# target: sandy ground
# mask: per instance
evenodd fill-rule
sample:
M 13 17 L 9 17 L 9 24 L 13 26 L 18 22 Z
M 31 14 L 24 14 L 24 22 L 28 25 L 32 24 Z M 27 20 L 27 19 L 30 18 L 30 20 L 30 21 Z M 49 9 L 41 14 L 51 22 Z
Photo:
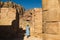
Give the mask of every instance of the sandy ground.
M 32 37 L 27 38 L 25 35 L 24 40 L 42 40 L 42 38 Z

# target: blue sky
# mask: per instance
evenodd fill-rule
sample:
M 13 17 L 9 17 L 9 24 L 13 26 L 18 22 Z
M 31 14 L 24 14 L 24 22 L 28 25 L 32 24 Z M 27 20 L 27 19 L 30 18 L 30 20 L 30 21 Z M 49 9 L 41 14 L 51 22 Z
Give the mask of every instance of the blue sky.
M 41 8 L 42 6 L 42 0 L 11 0 L 11 1 L 21 5 L 26 9 L 38 8 Z M 7 0 L 3 0 L 1 1 L 5 1 Z

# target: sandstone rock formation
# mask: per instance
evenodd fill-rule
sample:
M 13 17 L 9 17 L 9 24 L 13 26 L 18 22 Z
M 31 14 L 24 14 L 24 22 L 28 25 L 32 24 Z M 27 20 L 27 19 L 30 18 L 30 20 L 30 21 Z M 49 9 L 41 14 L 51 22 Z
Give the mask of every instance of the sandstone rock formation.
M 15 15 L 16 16 L 16 13 L 18 13 L 19 14 L 19 17 L 22 16 L 25 9 L 23 7 L 19 5 L 9 1 L 9 2 L 0 2 L 0 12 L 1 13 L 0 16 L 1 16 L 0 18 L 2 17 L 2 15 L 5 15 L 6 14 L 6 16 L 5 17 L 7 17 L 7 14 L 11 16 L 13 20 L 13 18 L 12 15 Z M 10 11 L 11 8 L 13 12 Z M 15 14 L 12 14 L 13 13 L 15 12 Z M 12 15 L 10 15 L 11 13 Z M 14 10 L 15 9 L 15 11 Z M 4 11 L 5 11 L 5 12 Z M 4 12 L 4 13 L 3 12 Z M 10 13 L 9 13 L 10 12 Z M 3 19 L 3 18 L 2 19 Z M 5 19 L 4 19 L 5 20 Z M 3 24 L 3 23 L 2 24 Z M 5 24 L 5 23 L 4 23 Z M 11 23 L 10 24 L 11 24 Z
M 16 18 L 16 9 L 10 8 L 1 8 L 0 11 L 1 9 L 0 18 L 0 25 L 12 25 L 12 21 L 16 19 L 15 16 Z
M 37 34 L 38 35 L 42 33 L 42 9 L 40 8 L 35 8 L 33 9 L 32 9 L 25 11 L 23 15 L 20 19 L 20 27 L 22 27 L 25 31 L 26 27 L 27 23 L 30 27 L 30 32 L 31 36 L 37 36 L 38 38 Z

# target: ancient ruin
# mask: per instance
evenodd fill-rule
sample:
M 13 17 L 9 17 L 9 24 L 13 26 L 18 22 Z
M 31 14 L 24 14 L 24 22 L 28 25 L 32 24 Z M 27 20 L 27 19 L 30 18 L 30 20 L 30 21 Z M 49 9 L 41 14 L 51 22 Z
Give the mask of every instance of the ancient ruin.
M 38 40 L 60 40 L 59 36 L 60 37 L 60 1 L 59 0 L 42 0 L 42 8 L 33 8 L 33 9 L 25 10 L 25 8 L 20 5 L 10 1 L 9 2 L 0 2 L 0 37 L 2 37 L 2 38 L 5 37 L 5 38 L 11 38 L 12 37 L 13 38 L 13 37 L 18 37 L 18 39 L 21 38 L 20 40 L 27 40 L 25 39 L 25 30 L 26 30 L 26 25 L 28 24 L 30 26 L 30 38 L 35 37 L 35 38 L 40 38 Z M 6 36 L 8 36 L 6 37 Z M 12 37 L 12 36 L 14 36 Z M 28 40 L 30 40 L 28 39 Z M 3 34 L 3 35 L 2 35 Z

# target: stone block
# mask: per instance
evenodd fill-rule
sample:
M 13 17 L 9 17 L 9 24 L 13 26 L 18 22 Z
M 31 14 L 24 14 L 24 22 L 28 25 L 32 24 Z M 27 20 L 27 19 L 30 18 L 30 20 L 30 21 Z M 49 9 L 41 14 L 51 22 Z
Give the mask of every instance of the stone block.
M 43 35 L 46 37 L 43 39 L 48 40 L 60 40 L 60 35 L 56 35 L 48 34 Z
M 45 33 L 50 34 L 58 34 L 59 30 L 59 23 L 57 22 L 47 22 L 47 24 L 46 22 L 44 26 L 45 28 Z

